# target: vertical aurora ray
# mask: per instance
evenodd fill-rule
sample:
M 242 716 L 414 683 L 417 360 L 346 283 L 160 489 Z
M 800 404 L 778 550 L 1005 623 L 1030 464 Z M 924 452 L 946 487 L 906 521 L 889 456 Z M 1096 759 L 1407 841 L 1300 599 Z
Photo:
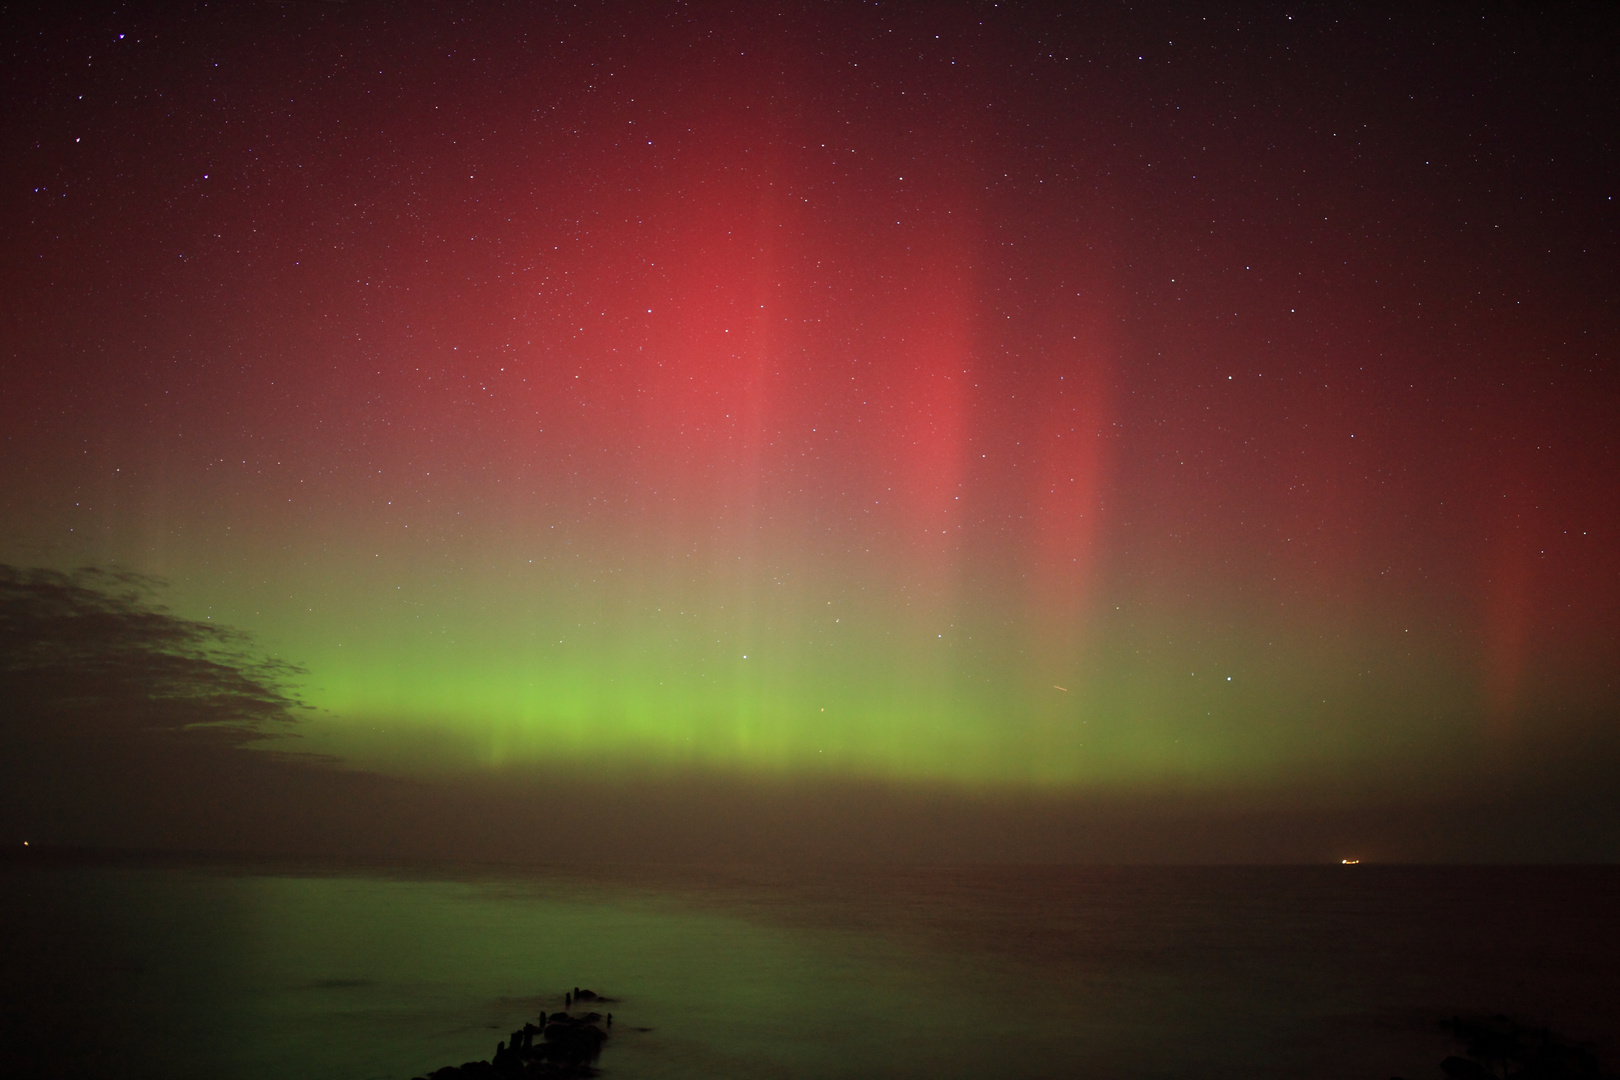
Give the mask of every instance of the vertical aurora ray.
M 611 18 L 504 12 L 472 27 L 414 7 L 375 25 L 340 12 L 307 40 L 248 13 L 253 33 L 177 18 L 109 75 L 77 73 L 95 109 L 52 97 L 10 132 L 77 186 L 6 216 L 17 373 L 6 399 L 5 558 L 17 563 L 113 561 L 169 577 L 177 609 L 239 626 L 306 668 L 322 736 L 363 760 L 393 756 L 409 769 L 558 762 L 867 777 L 1038 790 L 1200 784 L 1261 788 L 1301 777 L 1376 774 L 1534 737 L 1552 714 L 1613 715 L 1620 597 L 1615 576 L 1610 267 L 1596 256 L 1614 225 L 1523 224 L 1481 192 L 1536 186 L 1447 142 L 1459 104 L 1347 76 L 1369 45 L 1265 26 L 1275 56 L 1313 56 L 1307 75 L 1177 17 L 1062 20 L 991 13 L 901 16 L 839 8 L 735 23 L 701 14 Z M 117 79 L 168 88 L 174 112 L 134 126 L 111 95 Z M 1553 178 L 1565 206 L 1605 171 L 1586 158 Z M 96 154 L 49 142 L 58 113 L 84 128 Z M 44 190 L 46 166 L 13 154 L 13 186 Z M 1325 109 L 1358 117 L 1354 149 L 1319 118 Z M 1471 172 L 1467 184 L 1412 164 L 1443 159 Z M 1489 212 L 1503 219 L 1486 240 L 1465 229 Z

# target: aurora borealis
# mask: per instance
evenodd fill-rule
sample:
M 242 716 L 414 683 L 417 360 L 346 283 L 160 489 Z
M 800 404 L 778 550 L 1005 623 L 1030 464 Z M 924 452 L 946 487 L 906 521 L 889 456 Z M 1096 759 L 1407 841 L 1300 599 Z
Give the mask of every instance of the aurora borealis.
M 7 15 L 0 561 L 32 567 L 116 566 L 166 578 L 174 611 L 245 630 L 270 654 L 304 668 L 310 746 L 405 775 L 700 770 L 763 782 L 831 778 L 989 793 L 1399 791 L 1467 784 L 1528 760 L 1613 760 L 1620 640 L 1616 433 L 1616 41 L 1609 14 L 1256 8 L 1208 18 L 1190 8 L 796 5 L 777 11 L 680 4 L 551 6 L 293 4 Z

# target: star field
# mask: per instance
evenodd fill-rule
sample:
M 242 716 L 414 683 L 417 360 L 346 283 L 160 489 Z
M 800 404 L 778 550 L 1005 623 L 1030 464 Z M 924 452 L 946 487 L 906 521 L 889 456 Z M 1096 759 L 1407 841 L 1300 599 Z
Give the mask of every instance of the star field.
M 488 10 L 438 5 L 280 5 L 7 15 L 3 243 L 6 392 L 0 396 L 0 559 L 21 565 L 129 567 L 168 578 L 175 610 L 246 629 L 270 652 L 306 667 L 312 729 L 348 756 L 416 771 L 554 760 L 1050 791 L 1442 782 L 1506 757 L 1573 752 L 1611 737 L 1620 661 L 1615 434 L 1616 103 L 1613 21 L 1589 11 L 1553 28 L 1519 9 L 1447 14 L 1253 10 L 1218 20 L 1180 10 L 805 5 L 769 12 L 685 4 Z

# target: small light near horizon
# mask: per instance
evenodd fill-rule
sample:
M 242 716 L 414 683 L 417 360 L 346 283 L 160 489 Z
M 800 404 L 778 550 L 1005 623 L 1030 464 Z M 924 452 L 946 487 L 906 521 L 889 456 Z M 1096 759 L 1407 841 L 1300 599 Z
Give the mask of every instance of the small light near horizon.
M 1342 865 L 1354 865 L 1359 864 L 1360 859 L 1349 858 L 1340 860 Z

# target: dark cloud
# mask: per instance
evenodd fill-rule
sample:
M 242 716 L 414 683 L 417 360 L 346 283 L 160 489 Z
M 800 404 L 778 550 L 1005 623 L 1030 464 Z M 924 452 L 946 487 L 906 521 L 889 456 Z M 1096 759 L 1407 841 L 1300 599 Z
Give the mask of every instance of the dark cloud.
M 246 634 L 174 614 L 158 602 L 162 581 L 129 572 L 84 568 L 71 573 L 0 565 L 0 779 L 0 821 L 11 840 L 92 846 L 236 849 L 260 847 L 294 820 L 307 816 L 289 785 L 301 776 L 306 784 L 328 764 L 313 756 L 245 749 L 292 736 L 304 708 L 293 689 L 298 668 L 258 654 Z
M 228 628 L 175 616 L 155 600 L 161 581 L 134 573 L 85 567 L 70 574 L 0 564 L 0 693 L 7 702 L 6 727 L 9 736 L 106 740 L 167 733 L 222 747 L 238 747 L 294 722 L 302 706 L 290 688 L 300 670 L 290 664 L 255 655 L 248 636 Z

